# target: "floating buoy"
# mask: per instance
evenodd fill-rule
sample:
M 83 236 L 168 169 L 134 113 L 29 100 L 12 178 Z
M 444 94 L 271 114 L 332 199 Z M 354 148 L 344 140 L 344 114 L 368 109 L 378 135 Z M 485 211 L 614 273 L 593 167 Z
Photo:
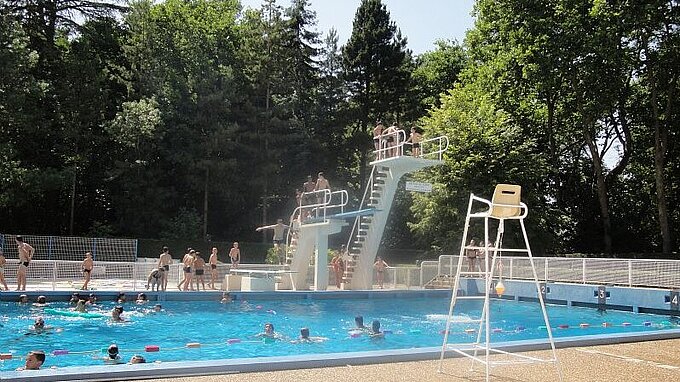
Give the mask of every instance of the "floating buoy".
M 652 322 L 648 321 L 645 321 L 644 323 L 643 321 L 643 325 L 647 327 L 652 326 Z
M 475 333 L 476 331 L 475 329 L 469 328 L 467 329 L 465 329 L 465 333 L 470 334 Z
M 186 346 L 188 348 L 197 348 L 201 347 L 201 344 L 197 342 L 193 342 L 191 343 L 187 343 Z
M 53 350 L 52 354 L 56 356 L 59 355 L 64 355 L 69 354 L 69 350 L 63 349 Z
M 621 325 L 625 327 L 631 326 L 632 324 L 628 322 L 623 322 Z
M 603 322 L 602 325 L 604 327 L 611 327 L 613 326 L 612 323 L 607 322 Z
M 569 327 L 569 325 L 565 324 L 562 324 L 558 325 L 558 328 L 561 329 L 568 329 Z
M 241 339 L 235 338 L 231 338 L 233 339 L 228 339 L 227 342 L 229 344 L 240 343 L 241 341 Z
M 0 360 L 11 360 L 13 356 L 11 353 L 0 353 Z
M 158 352 L 160 349 L 158 345 L 146 345 L 145 347 L 145 351 L 148 352 Z
M 578 325 L 580 326 L 578 327 L 583 328 L 587 328 L 591 325 L 588 323 L 582 323 Z
M 501 328 L 494 328 L 493 327 L 492 332 L 497 333 L 499 333 L 503 331 Z
M 505 287 L 501 279 L 496 285 L 495 290 L 498 296 L 500 297 L 504 294 L 505 290 Z

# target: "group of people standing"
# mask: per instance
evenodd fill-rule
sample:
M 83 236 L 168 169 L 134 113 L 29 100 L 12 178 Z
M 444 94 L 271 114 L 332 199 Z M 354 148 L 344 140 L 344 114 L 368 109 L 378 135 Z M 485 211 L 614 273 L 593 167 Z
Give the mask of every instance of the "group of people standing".
M 412 127 L 408 138 L 399 134 L 401 130 L 397 122 L 386 128 L 379 119 L 373 131 L 373 138 L 377 161 L 378 160 L 384 159 L 404 154 L 398 151 L 398 147 L 400 143 L 410 143 L 412 148 L 411 154 L 415 157 L 421 156 L 421 148 L 422 136 L 416 127 Z
M 196 290 L 200 290 L 200 285 L 206 290 L 205 282 L 204 278 L 206 266 L 209 267 L 210 275 L 209 288 L 215 290 L 216 288 L 216 283 L 218 276 L 217 266 L 219 262 L 218 259 L 218 247 L 213 247 L 209 258 L 207 264 L 199 251 L 189 248 L 188 249 L 182 260 L 183 270 L 183 278 L 178 285 L 177 288 L 185 291 L 190 290 L 194 290 L 192 280 L 196 282 Z M 241 260 L 241 254 L 238 242 L 233 242 L 229 255 L 232 268 L 237 268 Z M 168 259 L 172 261 L 166 247 L 163 247 L 164 252 L 159 259 L 159 269 L 162 265 L 167 270 L 169 267 Z M 164 281 L 167 286 L 167 274 Z

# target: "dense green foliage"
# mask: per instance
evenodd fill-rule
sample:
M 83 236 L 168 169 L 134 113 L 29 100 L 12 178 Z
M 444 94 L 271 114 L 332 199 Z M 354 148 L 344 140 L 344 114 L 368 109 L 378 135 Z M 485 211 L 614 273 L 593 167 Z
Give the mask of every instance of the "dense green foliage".
M 399 191 L 383 243 L 388 247 L 435 248 L 449 252 L 458 246 L 469 193 L 489 198 L 495 183 L 519 183 L 531 212 L 528 224 L 534 249 L 539 253 L 580 252 L 672 252 L 680 229 L 680 148 L 676 142 L 680 131 L 680 5 L 677 0 L 622 1 L 584 0 L 478 0 L 475 9 L 476 23 L 463 45 L 442 36 L 434 51 L 415 56 L 381 0 L 363 0 L 356 11 L 351 38 L 342 46 L 334 30 L 320 32 L 309 0 L 292 0 L 285 6 L 266 0 L 258 9 L 243 9 L 238 0 L 138 0 L 122 6 L 120 2 L 65 0 L 10 0 L 0 4 L 0 231 L 8 233 L 117 236 L 196 240 L 206 238 L 247 241 L 259 238 L 252 227 L 289 217 L 295 193 L 307 176 L 324 170 L 334 189 L 348 188 L 354 203 L 362 196 L 372 144 L 371 133 L 375 120 L 423 128 L 426 136 L 447 135 L 452 142 L 443 166 L 412 176 L 434 183 L 435 192 L 424 195 Z

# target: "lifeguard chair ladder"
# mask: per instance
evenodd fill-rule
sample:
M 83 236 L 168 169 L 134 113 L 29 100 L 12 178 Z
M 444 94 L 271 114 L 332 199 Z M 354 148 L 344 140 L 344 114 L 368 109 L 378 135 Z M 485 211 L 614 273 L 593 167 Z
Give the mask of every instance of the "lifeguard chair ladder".
M 481 198 L 471 193 L 468 208 L 460 252 L 443 342 L 438 371 L 443 373 L 443 359 L 447 351 L 453 351 L 472 360 L 471 369 L 477 362 L 485 366 L 485 380 L 489 382 L 491 368 L 495 366 L 534 363 L 554 363 L 561 382 L 562 374 L 556 353 L 552 332 L 540 287 L 523 219 L 528 215 L 528 207 L 520 201 L 521 195 L 521 187 L 517 185 L 497 184 L 492 201 Z M 544 359 L 492 348 L 491 344 L 490 311 L 490 295 L 492 288 L 497 257 L 502 252 L 510 252 L 527 253 L 530 262 L 538 296 L 552 352 L 552 358 Z M 479 323 L 476 341 L 472 343 L 454 344 L 447 344 L 454 310 L 458 300 L 483 300 L 483 306 L 480 319 L 472 322 Z M 503 248 L 502 244 L 505 220 L 518 220 L 521 226 L 524 242 L 524 248 Z M 485 282 L 485 291 L 483 295 L 472 295 L 458 296 L 458 290 L 461 276 L 482 277 Z M 471 219 L 484 219 L 484 243 L 478 246 L 466 246 L 470 223 Z M 467 250 L 483 251 L 485 264 L 478 270 L 474 269 L 463 271 L 463 261 Z M 498 219 L 498 229 L 494 246 L 489 246 L 489 219 Z M 473 212 L 473 205 L 476 202 L 487 205 L 487 210 L 480 212 Z M 491 359 L 492 354 L 504 358 L 499 360 Z M 489 267 L 488 264 L 489 254 L 492 260 Z M 480 357 L 479 352 L 484 352 Z

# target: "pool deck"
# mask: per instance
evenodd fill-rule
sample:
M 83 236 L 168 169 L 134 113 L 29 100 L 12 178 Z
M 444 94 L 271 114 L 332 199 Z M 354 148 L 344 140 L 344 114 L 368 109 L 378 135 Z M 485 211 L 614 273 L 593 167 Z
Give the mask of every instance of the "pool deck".
M 594 382 L 616 382 L 620 381 L 651 382 L 668 382 L 680 380 L 680 359 L 679 355 L 680 339 L 559 349 L 557 353 L 562 369 L 563 381 Z M 439 361 L 425 361 L 308 369 L 206 376 L 196 377 L 179 377 L 147 380 L 162 382 L 172 381 L 177 382 L 246 382 L 269 381 L 314 382 L 318 381 L 361 382 L 424 381 L 431 382 L 471 382 L 484 381 L 483 369 L 477 366 L 474 372 L 470 372 L 470 360 L 453 357 L 444 361 L 442 374 L 437 372 Z M 534 365 L 504 366 L 493 369 L 491 381 L 508 382 L 543 382 L 560 380 L 553 364 L 532 364 Z M 545 359 L 551 355 L 549 351 L 526 352 Z

